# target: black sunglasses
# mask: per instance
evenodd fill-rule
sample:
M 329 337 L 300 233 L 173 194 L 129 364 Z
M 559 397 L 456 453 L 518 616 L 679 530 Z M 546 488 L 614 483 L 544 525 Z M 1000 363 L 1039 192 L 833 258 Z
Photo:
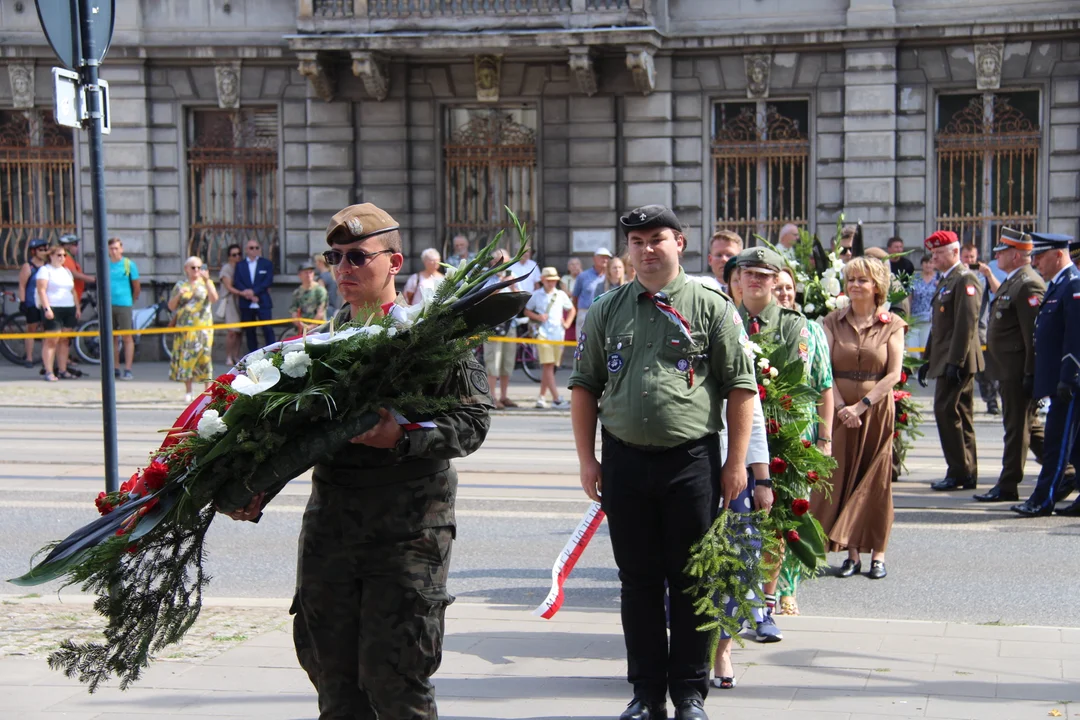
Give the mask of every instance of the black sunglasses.
M 395 252 L 392 250 L 387 249 L 371 253 L 358 250 L 351 250 L 343 252 L 338 250 L 328 250 L 323 253 L 323 257 L 328 265 L 335 266 L 339 265 L 343 259 L 348 259 L 349 263 L 356 267 L 362 267 L 373 258 L 382 254 Z
M 852 253 L 851 247 L 841 246 L 838 255 L 842 256 L 843 255 L 848 255 Z
M 233 251 L 229 252 L 229 257 L 235 256 L 239 256 L 242 254 L 241 252 L 237 250 L 238 251 Z

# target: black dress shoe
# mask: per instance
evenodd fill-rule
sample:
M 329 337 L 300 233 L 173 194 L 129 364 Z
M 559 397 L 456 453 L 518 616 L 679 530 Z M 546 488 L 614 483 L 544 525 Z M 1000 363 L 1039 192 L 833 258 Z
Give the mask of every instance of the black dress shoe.
M 883 561 L 871 561 L 871 567 L 868 573 L 868 577 L 871 579 L 884 579 L 888 574 Z
M 974 499 L 981 502 L 1003 502 L 1008 501 L 1015 502 L 1019 500 L 1018 491 L 1004 491 L 999 486 L 995 486 L 985 493 L 972 495 Z
M 977 480 L 974 478 L 969 478 L 962 480 L 946 476 L 943 480 L 932 483 L 931 488 L 936 491 L 949 491 L 962 489 L 967 490 L 977 488 Z
M 1013 506 L 1009 509 L 1024 517 L 1038 517 L 1049 516 L 1052 512 L 1052 507 L 1048 506 L 1044 508 L 1040 508 L 1029 501 L 1025 501 L 1024 503 Z
M 620 720 L 667 720 L 666 705 L 664 701 L 656 702 L 649 702 L 635 697 L 620 716 Z
M 1056 514 L 1065 517 L 1076 517 L 1080 516 L 1080 498 L 1079 498 L 1069 505 L 1055 510 Z
M 837 574 L 837 577 L 845 578 L 850 577 L 861 572 L 861 561 L 852 561 L 851 558 L 844 560 L 840 569 Z
M 1055 503 L 1064 501 L 1076 488 L 1076 475 L 1074 473 L 1064 475 L 1054 494 L 1054 499 Z
M 708 720 L 708 717 L 703 707 L 703 702 L 698 699 L 694 698 L 684 700 L 678 703 L 675 710 L 675 720 Z

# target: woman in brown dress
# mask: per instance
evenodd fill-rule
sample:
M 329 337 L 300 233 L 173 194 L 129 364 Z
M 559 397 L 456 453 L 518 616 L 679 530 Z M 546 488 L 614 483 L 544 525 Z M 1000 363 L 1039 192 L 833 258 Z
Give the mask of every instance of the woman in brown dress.
M 831 313 L 823 322 L 833 364 L 835 405 L 833 429 L 833 455 L 839 464 L 833 474 L 831 497 L 815 492 L 811 498 L 811 510 L 830 539 L 829 551 L 847 550 L 849 556 L 839 571 L 839 577 L 849 577 L 861 571 L 860 553 L 871 553 L 870 579 L 885 578 L 884 556 L 893 520 L 891 485 L 894 430 L 894 404 L 892 389 L 901 376 L 906 323 L 897 316 L 882 309 L 889 287 L 889 275 L 882 262 L 859 256 L 843 267 L 850 306 Z

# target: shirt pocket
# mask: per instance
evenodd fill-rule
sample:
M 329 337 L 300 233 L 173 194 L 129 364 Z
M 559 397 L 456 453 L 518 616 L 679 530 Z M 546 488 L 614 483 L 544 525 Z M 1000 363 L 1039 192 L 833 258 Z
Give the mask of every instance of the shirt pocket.
M 693 333 L 690 339 L 680 333 L 675 333 L 664 337 L 663 346 L 658 355 L 660 367 L 667 373 L 688 377 L 693 369 L 695 384 L 704 379 L 708 372 L 708 367 L 705 337 L 702 333 Z
M 625 374 L 631 358 L 633 349 L 633 333 L 608 336 L 605 340 L 605 362 L 610 380 L 616 380 Z

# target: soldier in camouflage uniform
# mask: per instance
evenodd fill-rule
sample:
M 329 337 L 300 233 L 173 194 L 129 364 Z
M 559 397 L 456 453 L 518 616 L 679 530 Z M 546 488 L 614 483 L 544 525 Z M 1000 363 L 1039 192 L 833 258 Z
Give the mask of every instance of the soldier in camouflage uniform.
M 446 586 L 455 522 L 456 471 L 449 460 L 475 452 L 487 435 L 491 405 L 485 369 L 469 355 L 440 387 L 428 392 L 460 397 L 458 408 L 430 419 L 435 428 L 402 427 L 385 409 L 378 426 L 352 440 L 351 446 L 315 466 L 311 498 L 305 510 L 299 544 L 297 588 L 290 612 L 294 614 L 294 640 L 298 658 L 318 692 L 320 720 L 438 718 L 430 678 L 440 666 L 445 608 L 452 601 Z M 359 313 L 386 312 L 397 299 L 394 281 L 403 261 L 397 223 L 378 207 L 366 204 L 348 207 L 334 216 L 327 231 L 328 261 L 334 267 L 339 290 L 347 304 L 335 316 L 334 325 L 346 323 Z M 257 496 L 249 507 L 229 514 L 236 519 L 250 519 L 259 513 L 262 498 Z

